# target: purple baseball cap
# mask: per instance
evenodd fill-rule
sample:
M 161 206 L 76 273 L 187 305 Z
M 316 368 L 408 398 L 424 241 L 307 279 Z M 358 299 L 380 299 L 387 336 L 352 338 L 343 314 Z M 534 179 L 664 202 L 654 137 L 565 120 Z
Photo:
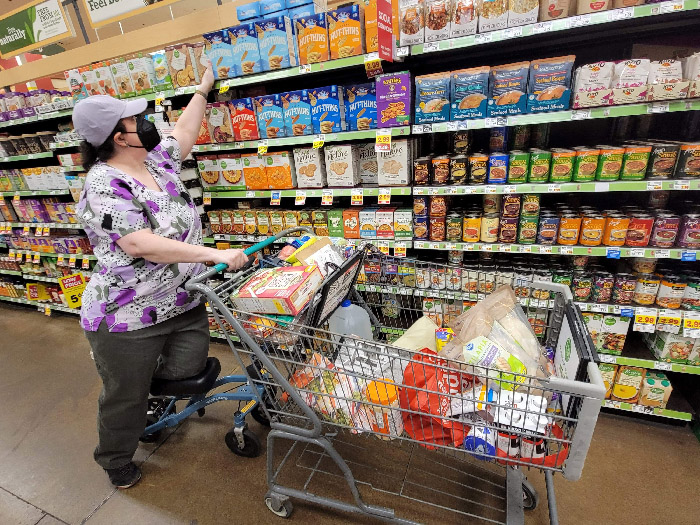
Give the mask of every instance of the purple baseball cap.
M 127 101 L 114 98 L 108 95 L 95 95 L 79 101 L 73 111 L 72 119 L 75 130 L 91 145 L 98 147 L 106 141 L 121 119 L 140 114 L 146 110 L 148 103 L 146 99 L 141 98 Z

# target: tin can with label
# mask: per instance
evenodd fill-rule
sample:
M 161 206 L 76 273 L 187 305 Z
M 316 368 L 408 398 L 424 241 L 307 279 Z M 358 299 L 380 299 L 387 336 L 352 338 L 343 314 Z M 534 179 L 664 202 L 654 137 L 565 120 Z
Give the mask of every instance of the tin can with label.
M 489 157 L 489 166 L 487 178 L 487 182 L 490 184 L 505 184 L 507 179 L 509 155 L 505 153 L 492 153 Z
M 543 214 L 540 216 L 537 236 L 537 244 L 551 245 L 555 244 L 558 234 L 560 223 L 560 219 L 558 216 L 549 214 Z
M 682 301 L 687 284 L 684 279 L 676 275 L 671 274 L 667 274 L 662 277 L 656 299 L 656 304 L 662 308 L 677 309 L 681 307 Z
M 574 162 L 576 156 L 576 152 L 572 150 L 556 148 L 552 150 L 552 154 L 550 178 L 550 182 L 563 183 L 572 181 L 572 177 Z
M 429 216 L 441 216 L 443 217 L 447 215 L 447 197 L 440 195 L 431 195 L 429 199 Z
M 455 132 L 454 133 L 452 139 L 452 149 L 455 154 L 459 154 L 464 155 L 468 154 L 471 147 L 471 131 L 467 130 L 460 130 Z
M 426 157 L 422 157 L 414 160 L 414 185 L 429 185 L 432 177 L 432 163 L 430 158 Z
M 414 238 L 418 240 L 427 240 L 429 236 L 429 220 L 427 216 L 422 216 L 414 215 L 413 224 Z
M 548 151 L 536 149 L 532 149 L 530 152 L 530 161 L 527 181 L 531 183 L 543 183 L 548 181 L 549 177 L 551 163 L 552 153 Z
M 512 128 L 511 141 L 510 140 L 512 149 L 517 150 L 521 150 L 525 149 L 529 147 L 530 139 L 530 125 L 517 125 Z
M 501 216 L 504 217 L 516 218 L 520 215 L 521 205 L 521 195 L 504 195 L 502 198 L 501 212 Z
M 578 242 L 581 226 L 582 218 L 575 214 L 571 213 L 563 215 L 560 220 L 559 233 L 557 239 L 558 244 L 567 245 L 574 245 Z
M 541 124 L 536 124 L 531 126 L 531 137 L 530 144 L 531 148 L 540 148 L 538 149 L 546 148 L 549 142 L 550 132 L 550 123 L 545 123 Z
M 633 275 L 626 273 L 619 273 L 615 275 L 615 277 L 612 298 L 612 303 L 622 305 L 627 305 L 631 304 L 636 286 L 636 279 Z
M 522 204 L 521 208 L 522 210 L 522 215 L 531 216 L 538 216 L 540 212 L 540 196 L 537 194 L 524 194 L 522 197 Z
M 530 153 L 526 151 L 514 150 L 509 153 L 509 161 L 507 181 L 510 184 L 518 184 L 527 182 L 527 175 L 530 157 Z
M 611 300 L 615 280 L 612 274 L 608 272 L 598 272 L 594 275 L 593 282 L 591 300 L 596 303 L 607 303 Z
M 606 246 L 623 246 L 625 242 L 630 221 L 629 217 L 619 214 L 614 215 L 610 215 L 606 218 L 605 229 L 603 237 L 603 244 Z
M 448 263 L 454 265 L 462 265 L 463 261 L 464 252 L 460 250 L 448 250 Z M 461 283 L 461 278 L 460 281 Z
M 572 285 L 572 292 L 575 301 L 585 302 L 589 301 L 592 293 L 593 279 L 592 274 L 586 271 L 581 270 L 577 270 L 573 272 Z
M 678 238 L 678 245 L 681 247 L 691 249 L 700 249 L 700 214 L 687 214 L 682 217 L 682 221 Z
M 485 184 L 488 169 L 489 157 L 483 153 L 475 153 L 469 157 L 469 168 L 468 183 L 472 185 Z
M 600 156 L 596 173 L 596 180 L 601 181 L 612 181 L 620 179 L 620 173 L 624 152 L 624 148 L 609 146 L 598 146 L 600 151 Z
M 429 237 L 429 241 L 441 242 L 445 241 L 446 217 L 442 216 L 430 216 L 429 221 L 429 230 L 430 228 Z
M 581 148 L 576 150 L 576 156 L 574 160 L 574 164 L 572 176 L 572 180 L 576 182 L 590 182 L 595 180 L 595 176 L 598 166 L 600 152 L 598 149 L 590 148 Z
M 415 196 L 413 199 L 413 216 L 428 216 L 428 204 L 429 200 L 427 196 Z
M 586 215 L 582 220 L 580 242 L 581 245 L 588 246 L 598 246 L 602 243 L 606 220 L 602 215 L 596 215 Z
M 646 179 L 668 179 L 672 178 L 675 170 L 679 155 L 680 148 L 680 144 L 653 144 L 647 168 L 646 175 Z
M 680 146 L 679 158 L 675 174 L 676 178 L 700 178 L 700 143 L 687 143 Z
M 455 155 L 450 158 L 450 175 L 449 184 L 456 185 L 462 185 L 467 183 L 468 157 L 465 155 Z
M 637 277 L 637 281 L 633 298 L 633 303 L 643 306 L 649 306 L 654 304 L 660 284 L 660 277 L 654 274 L 639 274 Z
M 637 273 L 655 273 L 656 267 L 658 260 L 654 258 L 637 257 L 632 259 L 632 270 Z
M 432 183 L 434 185 L 444 185 L 448 183 L 450 178 L 450 160 L 448 156 L 438 156 L 431 159 L 433 176 Z
M 676 215 L 668 213 L 659 213 L 656 218 L 652 232 L 650 243 L 651 246 L 662 248 L 670 248 L 674 245 L 680 226 L 680 217 Z
M 537 238 L 539 216 L 530 216 L 522 215 L 519 220 L 518 233 L 518 244 L 534 244 Z
M 471 214 L 465 214 L 463 220 L 462 241 L 469 243 L 479 242 L 481 229 L 481 215 L 477 213 L 473 213 Z
M 501 209 L 501 204 L 502 196 L 499 194 L 485 194 L 483 197 L 483 213 L 499 213 Z
M 433 289 L 441 290 L 446 288 L 446 268 L 441 265 L 436 266 L 431 266 L 430 270 L 430 274 L 431 282 L 430 287 Z
M 498 239 L 500 243 L 514 243 L 517 239 L 518 222 L 518 218 L 500 217 L 500 224 L 499 235 Z
M 450 242 L 460 242 L 462 238 L 462 216 L 457 213 L 451 213 L 447 215 L 446 224 L 446 240 Z
M 625 147 L 620 177 L 621 180 L 643 180 L 646 172 L 652 148 L 649 144 L 642 146 L 631 146 Z
M 630 221 L 625 242 L 626 245 L 632 247 L 644 247 L 648 246 L 651 236 L 654 224 L 654 218 L 653 216 L 641 213 L 636 213 L 630 217 Z
M 481 242 L 494 243 L 498 241 L 499 228 L 500 224 L 499 221 L 499 217 L 497 213 L 488 213 L 483 216 L 481 220 L 481 227 L 480 234 Z
M 682 308 L 686 310 L 700 311 L 700 276 L 696 274 L 687 274 L 686 277 L 687 284 L 682 301 Z

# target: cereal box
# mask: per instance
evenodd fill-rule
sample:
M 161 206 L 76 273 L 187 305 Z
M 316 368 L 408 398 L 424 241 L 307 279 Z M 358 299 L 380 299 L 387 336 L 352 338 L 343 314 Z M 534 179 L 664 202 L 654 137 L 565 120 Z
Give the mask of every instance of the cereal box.
M 243 165 L 243 171 L 247 188 L 251 190 L 265 190 L 269 189 L 269 186 L 263 157 L 257 155 L 257 153 L 252 153 L 250 154 L 243 154 L 241 158 Z
M 232 52 L 234 76 L 241 76 L 261 72 L 261 60 L 257 37 L 256 26 L 252 23 L 247 23 L 227 29 L 232 47 Z
M 95 76 L 95 80 L 99 88 L 102 93 L 114 97 L 118 97 L 118 93 L 116 88 L 116 84 L 112 75 L 111 70 L 107 61 L 99 62 L 92 65 L 93 71 Z
M 164 50 L 160 51 L 157 51 L 150 54 L 153 65 L 155 76 L 155 83 L 154 88 L 158 91 L 173 89 L 172 79 L 171 77 L 166 55 Z
M 333 187 L 353 187 L 359 184 L 360 180 L 358 166 L 357 150 L 351 145 L 339 145 L 327 146 L 324 148 L 325 156 L 325 162 L 328 186 Z
M 308 135 L 313 133 L 310 98 L 308 91 L 304 89 L 280 94 L 283 108 L 286 136 L 295 136 Z
M 215 155 L 199 155 L 197 158 L 197 168 L 204 187 L 219 186 L 221 178 L 221 173 L 217 156 Z
M 332 208 L 327 211 L 328 223 L 328 235 L 331 237 L 338 237 L 342 238 L 344 236 L 343 217 L 343 210 L 336 208 Z
M 314 133 L 321 134 L 339 132 L 345 130 L 345 110 L 342 89 L 335 85 L 322 87 L 308 90 L 311 107 L 311 116 Z
M 194 85 L 195 78 L 194 69 L 191 62 L 191 57 L 188 44 L 180 44 L 166 47 L 165 51 L 168 64 L 170 68 L 170 73 L 174 88 L 185 87 L 190 85 Z
M 571 85 L 572 72 L 575 56 L 571 55 L 560 57 L 532 61 L 530 67 L 528 89 L 527 112 L 557 111 L 569 109 L 570 105 Z
M 363 185 L 376 185 L 378 182 L 378 169 L 377 156 L 374 143 L 365 143 L 356 146 L 358 154 L 358 162 L 360 178 Z
M 317 148 L 294 148 L 293 153 L 297 176 L 298 188 L 322 188 L 327 184 L 325 168 L 325 160 L 322 156 L 322 150 Z
M 378 37 L 377 14 L 377 0 L 362 0 L 364 7 L 364 13 L 365 47 L 366 53 L 369 53 L 378 51 Z
M 239 153 L 238 154 L 227 153 L 218 155 L 218 161 L 221 178 L 221 184 L 228 186 L 241 186 L 245 187 L 245 180 L 243 172 L 243 164 Z
M 299 55 L 299 63 L 303 65 L 322 62 L 329 60 L 329 50 L 328 35 L 326 21 L 326 13 L 319 13 L 312 16 L 299 18 L 295 22 Z
M 540 0 L 509 0 L 508 5 L 508 27 L 514 27 L 537 22 L 540 8 Z
M 207 122 L 210 135 L 215 143 L 219 143 L 234 142 L 234 137 L 232 127 L 231 118 L 228 105 L 223 102 L 207 104 Z
M 359 211 L 359 222 L 360 226 L 359 228 L 360 238 L 365 239 L 377 239 L 377 230 L 376 213 L 379 209 L 376 207 L 365 207 Z
M 364 10 L 362 5 L 355 4 L 350 6 L 330 11 L 327 14 L 327 22 L 329 41 L 330 58 L 335 59 L 364 54 L 364 35 L 363 31 L 364 21 Z
M 479 33 L 482 33 L 506 28 L 508 20 L 508 4 L 509 0 L 482 0 L 481 7 L 479 14 Z
M 400 28 L 399 37 L 399 46 L 405 46 L 424 43 L 424 30 L 425 22 L 423 4 L 422 0 L 398 0 L 399 24 Z
M 268 139 L 272 138 L 285 137 L 285 128 L 284 115 L 281 96 L 278 94 L 263 96 L 253 98 L 260 138 Z
M 478 22 L 477 10 L 476 5 L 476 0 L 453 0 L 451 5 L 452 11 L 450 30 L 450 38 L 455 38 L 463 36 L 472 35 L 476 33 Z
M 209 58 L 206 52 L 206 42 L 197 42 L 190 46 L 189 50 L 191 54 L 191 59 L 195 75 L 195 83 L 199 84 L 209 64 Z
M 491 94 L 488 104 L 487 114 L 492 117 L 517 114 L 525 112 L 527 97 L 526 95 L 530 62 L 519 62 L 491 68 L 490 74 Z
M 263 155 L 269 187 L 271 189 L 290 189 L 295 188 L 297 184 L 296 173 L 294 169 L 294 162 L 293 155 L 289 152 L 276 152 Z
M 377 77 L 376 82 L 377 112 L 378 123 L 377 124 L 379 128 L 402 126 L 410 124 L 411 90 L 411 80 L 409 72 L 400 72 L 398 73 L 381 75 Z
M 373 129 L 377 127 L 376 94 L 376 83 L 366 83 L 354 85 L 344 87 L 345 94 L 346 122 L 348 131 L 352 131 Z
M 472 118 L 482 118 L 486 117 L 488 103 L 490 70 L 488 66 L 483 67 L 459 70 L 451 72 L 451 82 L 450 87 L 451 91 L 450 120 L 460 120 Z
M 450 0 L 424 0 L 425 31 L 425 41 L 430 42 L 448 39 L 450 35 L 451 28 L 450 17 L 451 4 Z
M 295 55 L 294 46 L 293 27 L 289 18 L 285 16 L 277 16 L 275 17 L 265 18 L 255 23 L 258 38 L 258 42 L 262 63 L 262 67 L 263 71 L 268 71 L 282 69 L 297 65 L 297 60 Z
M 378 239 L 394 239 L 394 213 L 396 209 L 395 207 L 380 207 L 376 212 L 376 235 Z
M 390 152 L 377 152 L 378 172 L 378 182 L 379 186 L 404 186 L 410 184 L 410 179 L 411 171 L 409 167 L 412 165 L 411 156 L 411 141 L 404 139 L 400 140 L 392 141 Z
M 620 366 L 612 390 L 611 398 L 612 400 L 636 404 L 639 398 L 641 386 L 646 371 L 642 368 L 627 366 Z
M 229 109 L 231 116 L 234 137 L 236 141 L 259 140 L 259 133 L 252 98 L 245 98 L 229 101 Z
M 450 105 L 449 101 L 450 93 L 450 73 L 437 73 L 432 75 L 417 76 L 415 79 L 416 90 L 415 97 L 415 111 L 414 122 L 418 124 L 422 123 L 443 122 L 450 119 Z
M 405 239 L 412 239 L 413 235 L 413 213 L 411 208 L 401 208 L 394 211 L 394 236 L 396 240 Z
M 225 79 L 234 75 L 233 66 L 233 50 L 228 31 L 223 30 L 213 32 L 204 34 L 203 37 L 206 41 L 206 50 L 208 55 L 212 62 L 213 72 L 216 79 Z
M 342 215 L 344 232 L 343 233 L 343 237 L 347 239 L 360 239 L 360 232 L 359 228 L 360 222 L 359 216 L 360 210 L 355 208 L 344 209 Z

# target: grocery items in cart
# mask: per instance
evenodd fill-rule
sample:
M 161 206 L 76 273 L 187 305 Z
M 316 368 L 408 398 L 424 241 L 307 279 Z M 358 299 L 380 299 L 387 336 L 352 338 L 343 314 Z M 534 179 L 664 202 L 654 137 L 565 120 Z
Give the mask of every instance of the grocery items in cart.
M 341 303 L 339 308 L 329 317 L 328 321 L 329 331 L 344 336 L 352 335 L 365 340 L 373 340 L 371 320 L 368 313 L 362 307 L 352 304 L 351 300 L 346 300 Z

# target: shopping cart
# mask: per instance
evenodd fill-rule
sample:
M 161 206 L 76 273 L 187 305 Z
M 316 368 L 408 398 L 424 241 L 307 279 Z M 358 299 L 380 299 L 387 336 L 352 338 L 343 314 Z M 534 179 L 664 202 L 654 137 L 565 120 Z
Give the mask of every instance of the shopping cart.
M 238 276 L 218 285 L 210 282 L 217 268 L 192 279 L 187 288 L 204 293 L 242 369 L 252 362 L 257 373 L 249 376 L 250 385 L 265 386 L 262 406 L 272 425 L 267 440 L 268 508 L 277 516 L 288 517 L 293 510 L 290 497 L 386 521 L 447 523 L 470 518 L 479 523 L 524 523 L 524 508 L 535 508 L 539 496 L 522 472 L 526 469 L 544 470 L 551 523 L 558 523 L 552 475 L 559 472 L 572 481 L 580 477 L 605 392 L 592 344 L 568 288 L 560 284 L 532 282 L 522 275 L 503 275 L 382 255 L 372 247 L 360 249 L 340 267 L 332 270 L 308 306 L 295 320 L 286 322 L 233 308 L 228 295 L 242 282 Z M 389 342 L 425 314 L 442 323 L 502 284 L 512 285 L 542 345 L 554 354 L 556 374 L 545 379 L 528 375 L 508 375 L 483 367 L 468 366 L 424 350 L 407 350 Z M 365 308 L 373 321 L 374 341 L 328 332 L 327 319 L 346 297 Z M 475 377 L 481 385 L 512 394 L 480 399 Z M 290 446 L 284 450 L 276 448 L 281 440 Z M 402 519 L 392 507 L 402 506 Z M 482 420 L 473 413 L 492 414 Z M 521 397 L 515 403 L 513 390 Z

